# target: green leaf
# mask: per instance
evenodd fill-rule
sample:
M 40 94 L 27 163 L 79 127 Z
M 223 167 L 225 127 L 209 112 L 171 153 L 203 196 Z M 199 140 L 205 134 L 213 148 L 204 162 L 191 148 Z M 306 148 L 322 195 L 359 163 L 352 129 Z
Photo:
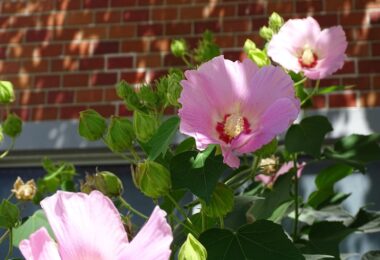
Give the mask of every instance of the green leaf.
M 308 224 L 310 226 L 314 224 L 316 222 L 327 221 L 339 221 L 348 222 L 353 219 L 352 218 L 351 214 L 345 210 L 343 209 L 341 205 L 332 205 L 334 206 L 329 206 L 316 210 L 310 207 L 305 206 L 300 213 L 299 220 L 303 222 Z
M 349 175 L 353 173 L 353 168 L 349 166 L 342 164 L 337 164 L 328 167 L 322 170 L 317 176 L 315 180 L 316 185 L 318 189 L 322 189 L 327 187 L 331 187 L 338 181 L 344 178 Z
M 259 150 L 255 151 L 255 153 L 257 156 L 261 156 L 261 158 L 265 158 L 270 156 L 276 152 L 278 146 L 278 142 L 276 138 L 274 138 L 271 142 L 261 147 Z
M 275 210 L 268 220 L 272 221 L 276 223 L 280 224 L 283 218 L 290 214 L 294 209 L 294 200 L 290 200 L 288 201 L 283 203 L 277 208 Z
M 378 211 L 370 211 L 366 210 L 363 208 L 361 208 L 350 225 L 349 226 L 350 228 L 354 228 L 362 232 L 367 233 L 379 232 L 380 230 L 380 212 Z
M 187 188 L 188 189 L 200 198 L 206 201 L 206 204 L 210 202 L 212 192 L 213 192 L 220 176 L 227 167 L 223 162 L 222 156 L 209 155 L 202 165 L 196 160 L 198 153 L 193 151 L 189 151 L 174 156 L 171 160 L 170 169 L 172 181 L 172 187 L 175 189 Z
M 361 260 L 380 260 L 380 250 L 376 251 L 370 251 L 366 253 L 362 256 Z
M 342 240 L 347 236 L 356 230 L 345 226 L 340 222 L 326 222 L 320 222 L 312 225 L 309 233 L 309 241 L 306 246 L 302 251 L 308 254 L 324 254 L 331 255 L 339 259 L 339 245 Z
M 161 124 L 157 131 L 150 140 L 149 140 L 147 145 L 151 148 L 149 154 L 148 159 L 153 160 L 154 160 L 162 153 L 164 155 L 171 141 L 175 135 L 177 131 L 180 121 L 178 117 L 177 116 L 173 116 Z
M 198 44 L 197 48 L 194 50 L 195 54 L 194 53 L 194 58 L 197 62 L 202 63 L 212 59 L 213 58 L 220 55 L 220 50 L 218 46 L 214 43 L 214 39 L 213 34 L 209 31 L 205 31 L 203 34 L 202 40 L 199 41 Z
M 334 86 L 324 87 L 319 88 L 317 94 L 328 94 L 333 92 L 338 91 L 349 89 L 354 87 L 353 85 L 349 86 L 337 85 L 332 85 Z
M 291 153 L 304 152 L 311 155 L 315 157 L 319 157 L 321 152 L 321 147 L 324 140 L 325 135 L 329 132 L 333 130 L 332 126 L 326 117 L 317 115 L 305 118 L 298 124 L 292 125 L 287 132 L 285 138 L 285 146 L 287 150 Z
M 7 228 L 11 228 L 18 222 L 20 214 L 20 211 L 18 207 L 14 204 L 8 201 L 3 199 L 2 203 L 0 205 L 0 227 Z
M 184 140 L 176 147 L 175 154 L 178 154 L 183 152 L 192 150 L 195 146 L 195 139 L 191 137 L 188 138 Z
M 303 254 L 303 255 L 305 258 L 305 260 L 323 260 L 327 258 L 327 259 L 332 258 L 334 258 L 334 256 L 327 255 L 323 255 L 309 254 Z
M 287 259 L 291 260 L 304 259 L 298 250 L 288 238 L 280 225 L 271 222 L 266 220 L 261 220 L 252 224 L 244 225 L 235 232 L 225 229 L 211 229 L 201 234 L 199 240 L 206 248 L 208 255 L 208 259 L 212 260 L 229 259 L 261 259 L 270 260 Z
M 27 219 L 22 225 L 12 229 L 12 237 L 13 245 L 18 247 L 19 243 L 24 239 L 28 239 L 30 235 L 39 229 L 39 228 L 44 227 L 48 230 L 49 234 L 54 239 L 54 235 L 51 229 L 47 219 L 43 211 L 44 210 L 37 210 L 34 214 Z

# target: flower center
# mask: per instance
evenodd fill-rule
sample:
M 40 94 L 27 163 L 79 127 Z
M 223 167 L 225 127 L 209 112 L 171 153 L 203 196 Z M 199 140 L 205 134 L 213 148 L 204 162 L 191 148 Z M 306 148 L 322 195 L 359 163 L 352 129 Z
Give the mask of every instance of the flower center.
M 302 67 L 307 68 L 311 68 L 315 67 L 317 63 L 318 57 L 308 45 L 306 45 L 303 50 L 302 54 L 299 58 L 299 62 Z
M 249 127 L 250 127 L 248 120 L 240 115 L 235 113 L 236 114 L 228 114 L 224 116 L 224 120 L 222 122 L 218 122 L 216 128 L 217 131 L 220 139 L 229 144 L 232 140 L 234 138 L 241 134 L 242 132 L 247 133 L 251 132 L 250 131 Z

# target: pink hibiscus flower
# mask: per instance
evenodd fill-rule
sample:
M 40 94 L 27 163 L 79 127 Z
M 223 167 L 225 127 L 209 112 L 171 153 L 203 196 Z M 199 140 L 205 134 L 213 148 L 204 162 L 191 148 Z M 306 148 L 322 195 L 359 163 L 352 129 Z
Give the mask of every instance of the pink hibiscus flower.
M 347 46 L 347 42 L 345 34 L 341 26 L 335 26 L 321 31 L 321 29 L 317 21 L 313 17 L 308 17 L 304 19 L 290 19 L 282 26 L 278 34 L 274 35 L 268 45 L 268 54 L 273 60 L 281 65 L 285 68 L 298 73 L 302 71 L 306 77 L 314 80 L 324 78 L 334 73 L 344 65 L 345 53 Z
M 183 88 L 179 101 L 183 105 L 178 114 L 181 118 L 180 131 L 185 134 L 194 137 L 198 150 L 203 150 L 210 144 L 220 144 L 223 154 L 225 163 L 232 167 L 238 167 L 240 163 L 238 154 L 253 152 L 269 142 L 277 135 L 286 130 L 297 117 L 300 110 L 300 101 L 296 99 L 292 80 L 280 67 L 268 66 L 260 69 L 250 60 L 246 58 L 243 62 L 226 60 L 223 56 L 219 56 L 203 64 L 196 70 L 189 70 L 185 72 L 186 80 L 181 81 Z
M 171 251 L 170 246 L 172 239 L 172 231 L 165 218 L 166 213 L 158 207 L 155 208 L 152 214 L 147 222 L 133 240 L 129 242 L 118 212 L 111 200 L 98 191 L 94 191 L 90 194 L 65 192 L 59 191 L 56 194 L 43 200 L 41 205 L 45 212 L 51 227 L 55 235 L 57 243 L 49 237 L 48 233 L 45 228 L 41 228 L 31 235 L 29 239 L 21 241 L 19 247 L 22 253 L 27 260 L 89 260 L 100 259 L 104 260 L 117 259 L 143 259 L 154 260 L 159 259 L 163 260 L 169 259 Z
M 255 181 L 261 182 L 266 186 L 271 188 L 279 177 L 287 173 L 288 172 L 294 167 L 294 163 L 292 161 L 285 163 L 278 169 L 278 171 L 273 174 L 270 175 L 266 174 L 259 174 L 255 176 Z M 297 172 L 297 177 L 300 178 L 304 167 L 306 164 L 304 163 L 300 163 L 302 164 L 297 164 L 298 171 Z

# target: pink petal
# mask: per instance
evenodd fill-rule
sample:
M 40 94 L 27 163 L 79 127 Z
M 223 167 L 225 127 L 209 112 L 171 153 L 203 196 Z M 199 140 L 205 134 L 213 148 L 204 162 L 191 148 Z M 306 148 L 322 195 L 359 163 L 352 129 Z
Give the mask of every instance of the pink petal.
M 223 162 L 232 168 L 238 168 L 240 164 L 240 161 L 237 155 L 235 155 L 233 151 L 233 147 L 231 146 L 221 146 L 223 157 Z
M 294 165 L 293 161 L 290 161 L 283 164 L 274 175 L 269 176 L 264 174 L 260 174 L 256 176 L 255 175 L 255 180 L 258 181 L 260 181 L 267 186 L 273 185 L 279 177 L 289 172 L 294 166 Z M 300 178 L 302 174 L 302 172 L 306 164 L 307 163 L 302 162 L 301 164 L 297 164 L 297 177 Z
M 134 239 L 133 239 L 124 252 L 121 259 L 129 259 L 152 260 L 165 260 L 169 259 L 171 252 L 170 247 L 173 237 L 171 228 L 167 222 L 165 218 L 166 212 L 162 210 L 157 206 L 156 206 L 148 221 L 141 229 Z
M 26 260 L 61 260 L 61 257 L 59 256 L 58 249 L 56 244 L 50 237 L 46 229 L 43 227 L 31 234 L 28 240 L 22 240 L 19 245 L 19 248 Z
M 117 259 L 123 250 L 128 244 L 128 239 L 118 212 L 111 200 L 98 191 L 92 191 L 89 195 L 82 193 L 75 193 L 58 191 L 56 194 L 41 201 L 41 205 L 44 210 L 55 235 L 59 246 L 59 251 L 62 259 Z

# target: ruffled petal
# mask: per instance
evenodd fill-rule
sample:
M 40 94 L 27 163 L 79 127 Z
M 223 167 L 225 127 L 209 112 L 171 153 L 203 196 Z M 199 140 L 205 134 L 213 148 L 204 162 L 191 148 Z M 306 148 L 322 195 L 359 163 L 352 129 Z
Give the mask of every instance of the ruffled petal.
M 128 244 L 128 239 L 118 212 L 111 200 L 98 191 L 94 191 L 89 194 L 58 191 L 56 194 L 41 201 L 41 205 L 45 212 L 51 227 L 56 237 L 59 247 L 59 251 L 62 259 L 115 259 L 115 256 L 119 255 Z
M 233 147 L 231 146 L 221 146 L 223 157 L 223 162 L 232 168 L 238 168 L 240 164 L 240 160 L 236 154 L 234 154 Z
M 152 260 L 165 260 L 169 259 L 171 252 L 170 247 L 173 237 L 171 228 L 167 222 L 165 216 L 166 216 L 166 212 L 162 210 L 157 206 L 156 206 L 147 223 L 143 226 L 139 232 L 124 251 L 120 260 L 129 259 Z
M 20 241 L 19 248 L 26 260 L 61 260 L 61 257 L 59 256 L 58 249 L 56 244 L 50 237 L 46 229 L 42 227 L 30 235 L 29 239 Z

